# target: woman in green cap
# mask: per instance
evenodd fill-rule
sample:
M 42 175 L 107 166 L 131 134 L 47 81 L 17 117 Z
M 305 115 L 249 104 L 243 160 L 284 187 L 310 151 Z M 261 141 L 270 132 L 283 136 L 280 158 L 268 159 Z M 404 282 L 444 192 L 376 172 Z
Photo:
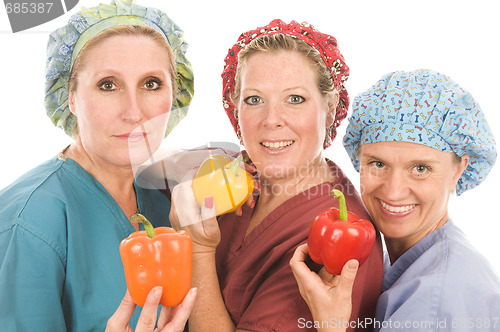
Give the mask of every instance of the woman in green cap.
M 119 306 L 126 292 L 126 284 L 119 249 L 120 242 L 140 227 L 128 218 L 138 210 L 156 226 L 170 226 L 169 214 L 170 201 L 158 191 L 141 188 L 135 183 L 133 167 L 149 159 L 162 140 L 185 115 L 193 94 L 193 78 L 190 64 L 184 56 L 187 46 L 182 38 L 183 32 L 162 11 L 133 4 L 131 0 L 117 0 L 75 13 L 67 25 L 53 32 L 48 43 L 47 53 L 45 106 L 50 120 L 76 140 L 59 154 L 21 177 L 0 192 L 0 326 L 6 331 L 79 331 L 104 330 L 108 320 Z M 154 289 L 148 303 L 148 317 L 139 318 L 140 310 L 135 310 L 128 294 L 107 328 L 114 329 L 130 324 L 132 328 L 156 318 L 159 289 Z M 178 326 L 166 325 L 166 310 L 159 323 L 165 330 L 182 329 L 189 313 L 195 294 L 192 290 L 187 297 L 183 308 L 172 322 Z

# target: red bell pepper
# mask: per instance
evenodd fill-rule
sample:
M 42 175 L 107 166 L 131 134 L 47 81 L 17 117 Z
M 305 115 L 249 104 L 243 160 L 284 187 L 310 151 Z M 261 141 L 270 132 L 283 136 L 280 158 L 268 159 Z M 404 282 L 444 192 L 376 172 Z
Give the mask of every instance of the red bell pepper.
M 192 242 L 190 236 L 184 231 L 176 231 L 169 227 L 162 227 L 154 228 L 151 224 L 143 215 L 136 213 L 131 218 L 131 222 L 143 222 L 146 231 L 136 231 L 122 241 L 119 247 L 124 269 L 127 286 L 133 301 L 140 306 L 144 306 L 145 300 L 151 289 L 157 286 L 162 286 L 163 291 L 160 303 L 164 306 L 174 307 L 180 304 L 190 288 L 192 273 Z
M 333 208 L 329 208 L 318 215 L 313 222 L 308 237 L 308 241 L 309 255 L 313 261 L 319 264 L 324 265 L 327 272 L 334 275 L 338 275 L 347 261 L 351 259 L 357 259 L 361 266 L 369 255 L 376 238 L 375 230 L 371 222 L 367 220 L 361 220 L 353 213 L 347 212 L 345 198 L 341 191 L 334 189 L 330 192 L 334 197 L 339 199 L 339 209 Z

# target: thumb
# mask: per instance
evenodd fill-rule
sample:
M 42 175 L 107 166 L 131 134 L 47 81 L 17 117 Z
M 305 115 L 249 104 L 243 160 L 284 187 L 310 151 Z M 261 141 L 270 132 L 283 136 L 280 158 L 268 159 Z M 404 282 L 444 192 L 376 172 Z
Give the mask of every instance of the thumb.
M 352 291 L 354 282 L 357 272 L 360 263 L 356 260 L 352 259 L 347 262 L 344 266 L 341 272 L 341 276 L 336 276 L 338 281 L 338 285 L 333 288 L 333 293 L 335 300 L 333 307 L 334 313 L 332 317 L 337 317 L 338 320 L 343 326 L 344 322 L 348 322 L 350 317 L 352 313 Z
M 136 332 L 146 332 L 153 331 L 156 324 L 157 319 L 158 307 L 160 304 L 161 297 L 163 289 L 159 286 L 155 286 L 149 293 L 146 299 L 146 301 L 143 307 L 136 326 Z
M 359 265 L 358 261 L 354 259 L 350 259 L 344 266 L 341 272 L 340 278 L 339 282 L 337 286 L 338 292 L 343 296 L 351 298 L 352 294 L 352 291 Z
M 119 331 L 124 329 L 129 323 L 129 321 L 136 307 L 136 305 L 133 301 L 128 291 L 128 289 L 119 306 L 115 312 L 112 316 L 107 322 L 106 331 Z
M 215 217 L 216 215 L 214 200 L 213 196 L 208 196 L 204 198 L 204 203 L 201 208 L 201 217 L 202 221 L 206 221 L 207 220 Z
M 205 197 L 204 203 L 201 209 L 201 217 L 204 231 L 207 236 L 213 235 L 219 233 L 219 227 L 217 222 L 214 202 L 214 198 L 211 196 L 207 196 L 209 197 Z

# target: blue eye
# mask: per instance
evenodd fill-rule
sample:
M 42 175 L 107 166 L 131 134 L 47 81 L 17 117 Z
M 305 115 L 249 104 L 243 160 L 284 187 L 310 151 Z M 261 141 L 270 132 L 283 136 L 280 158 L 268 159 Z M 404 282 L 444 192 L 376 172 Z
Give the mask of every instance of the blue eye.
M 413 168 L 415 172 L 415 173 L 420 174 L 418 175 L 423 174 L 429 171 L 430 171 L 430 167 L 429 167 L 426 165 L 417 165 Z
M 368 164 L 371 165 L 377 168 L 382 168 L 386 165 L 383 162 L 379 161 L 373 161 Z
M 289 102 L 293 104 L 300 104 L 304 102 L 305 100 L 306 99 L 298 95 L 291 95 L 289 98 Z
M 424 172 L 426 169 L 426 167 L 422 165 L 419 165 L 415 167 L 416 171 L 420 173 Z
M 244 102 L 249 105 L 256 105 L 260 103 L 261 103 L 261 98 L 257 96 L 250 96 L 245 99 Z

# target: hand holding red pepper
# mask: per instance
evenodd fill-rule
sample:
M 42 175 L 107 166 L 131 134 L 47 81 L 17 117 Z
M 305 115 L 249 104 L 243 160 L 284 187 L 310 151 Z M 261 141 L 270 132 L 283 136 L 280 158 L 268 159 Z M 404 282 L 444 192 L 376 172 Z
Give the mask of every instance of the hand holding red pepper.
M 120 243 L 120 253 L 123 263 L 128 290 L 134 302 L 138 305 L 143 306 L 150 291 L 156 286 L 163 286 L 163 291 L 160 303 L 164 306 L 173 307 L 178 306 L 190 289 L 192 270 L 192 244 L 190 236 L 184 231 L 176 231 L 169 227 L 159 227 L 154 229 L 148 220 L 140 214 L 136 213 L 131 218 L 131 222 L 140 222 L 144 223 L 145 231 L 136 231 Z
M 298 285 L 300 294 L 309 307 L 314 321 L 327 321 L 335 319 L 339 326 L 349 323 L 352 311 L 352 291 L 359 264 L 356 260 L 351 260 L 344 266 L 340 275 L 333 276 L 322 269 L 317 273 L 312 272 L 305 262 L 308 254 L 308 245 L 304 244 L 297 247 L 290 262 L 290 266 Z
M 333 208 L 328 209 L 319 214 L 312 223 L 308 238 L 309 255 L 313 261 L 319 264 L 324 265 L 327 272 L 334 275 L 339 275 L 345 263 L 351 259 L 355 259 L 359 261 L 359 265 L 363 264 L 369 255 L 376 238 L 375 230 L 371 222 L 366 220 L 361 220 L 353 213 L 347 212 L 345 198 L 341 191 L 334 189 L 330 192 L 333 196 L 339 199 L 339 209 Z

